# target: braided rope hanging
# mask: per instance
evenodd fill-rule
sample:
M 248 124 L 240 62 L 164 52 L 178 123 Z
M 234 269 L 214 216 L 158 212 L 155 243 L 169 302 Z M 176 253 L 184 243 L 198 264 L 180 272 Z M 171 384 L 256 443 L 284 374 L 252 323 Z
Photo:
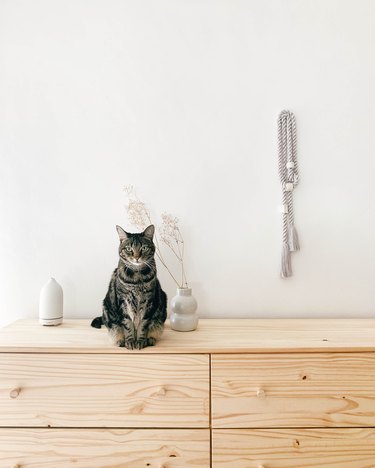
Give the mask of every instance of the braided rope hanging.
M 281 273 L 281 277 L 284 278 L 292 276 L 291 259 L 291 252 L 296 251 L 300 249 L 298 237 L 294 224 L 293 195 L 294 188 L 298 185 L 299 179 L 297 162 L 296 141 L 296 122 L 294 114 L 284 109 L 280 114 L 278 120 L 278 140 L 279 174 L 282 187 L 282 205 L 283 227 L 282 239 L 283 245 L 282 252 Z

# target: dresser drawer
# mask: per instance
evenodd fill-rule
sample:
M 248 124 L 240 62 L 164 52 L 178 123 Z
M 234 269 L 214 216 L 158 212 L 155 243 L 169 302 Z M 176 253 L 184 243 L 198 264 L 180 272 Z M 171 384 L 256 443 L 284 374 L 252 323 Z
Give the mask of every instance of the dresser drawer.
M 82 468 L 148 468 L 208 468 L 210 464 L 210 437 L 208 429 L 174 430 L 137 429 L 133 430 L 112 429 L 0 429 L 0 466 L 10 468 L 14 467 L 31 468 L 65 468 L 69 467 Z
M 318 427 L 375 426 L 375 353 L 327 353 L 309 354 L 272 354 L 212 355 L 212 409 L 213 427 L 219 428 L 284 427 Z
M 252 430 L 236 429 L 213 430 L 212 443 L 212 468 L 257 468 L 261 467 L 268 468 L 310 468 L 322 466 L 336 468 L 368 468 L 375 467 L 375 429 L 285 429 L 281 430 L 269 429 Z
M 170 355 L 134 354 L 115 355 L 55 354 L 5 354 L 0 354 L 0 426 L 97 427 L 208 427 L 209 399 L 209 360 L 207 355 Z

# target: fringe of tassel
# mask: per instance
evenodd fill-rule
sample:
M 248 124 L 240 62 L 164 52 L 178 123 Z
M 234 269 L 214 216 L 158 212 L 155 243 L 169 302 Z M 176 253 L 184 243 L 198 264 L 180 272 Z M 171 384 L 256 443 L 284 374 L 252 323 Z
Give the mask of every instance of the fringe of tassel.
M 292 276 L 291 259 L 291 254 L 288 243 L 283 243 L 282 255 L 281 268 L 281 276 L 282 278 L 286 278 Z
M 293 225 L 289 225 L 288 234 L 288 241 L 289 249 L 291 252 L 300 250 L 300 247 L 298 235 L 297 231 L 294 225 L 293 223 Z
M 291 252 L 300 250 L 299 240 L 297 231 L 294 225 L 290 225 L 288 229 L 288 242 L 283 244 L 282 252 L 281 269 L 281 277 L 286 278 L 292 276 L 291 257 Z

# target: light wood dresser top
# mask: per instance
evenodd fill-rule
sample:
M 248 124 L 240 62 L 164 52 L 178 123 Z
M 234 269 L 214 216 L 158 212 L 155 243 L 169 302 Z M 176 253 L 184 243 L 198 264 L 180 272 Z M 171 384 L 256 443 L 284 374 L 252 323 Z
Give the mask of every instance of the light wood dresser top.
M 0 352 L 77 353 L 174 353 L 245 353 L 326 352 L 354 352 L 375 351 L 375 319 L 201 319 L 195 332 L 178 332 L 171 330 L 167 321 L 163 336 L 156 346 L 146 348 L 140 351 L 130 351 L 124 348 L 116 348 L 110 343 L 105 327 L 99 330 L 91 327 L 89 319 L 66 319 L 62 325 L 54 327 L 41 326 L 37 320 L 26 319 L 17 321 L 0 330 Z
M 161 340 L 153 347 L 132 351 L 112 346 L 105 328 L 99 330 L 90 327 L 90 320 L 64 320 L 63 326 L 43 327 L 35 320 L 20 320 L 0 330 L 0 467 L 45 468 L 168 468 L 313 468 L 321 466 L 347 468 L 375 468 L 375 319 L 201 319 L 197 331 L 183 333 L 171 330 L 168 321 Z

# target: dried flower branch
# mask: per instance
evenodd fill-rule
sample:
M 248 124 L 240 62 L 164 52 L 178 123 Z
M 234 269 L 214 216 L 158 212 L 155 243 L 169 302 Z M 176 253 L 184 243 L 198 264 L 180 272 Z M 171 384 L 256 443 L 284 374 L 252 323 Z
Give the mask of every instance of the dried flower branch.
M 179 220 L 172 215 L 164 212 L 161 216 L 162 218 L 162 224 L 160 230 L 162 243 L 163 241 L 165 245 L 167 245 L 176 257 L 180 264 L 181 270 L 181 285 L 187 288 L 187 281 L 184 268 L 184 241 L 181 232 L 179 228 Z
M 157 257 L 168 272 L 176 284 L 179 288 L 188 287 L 184 266 L 184 241 L 179 226 L 179 219 L 167 213 L 162 214 L 162 226 L 156 230 L 154 237 Z M 129 221 L 140 230 L 144 230 L 149 224 L 153 224 L 150 213 L 146 205 L 138 197 L 135 188 L 131 185 L 127 185 L 123 189 L 126 194 L 128 199 L 127 210 Z M 179 283 L 167 265 L 165 261 L 160 248 L 159 233 L 161 242 L 168 247 L 178 260 L 181 270 L 181 282 Z

